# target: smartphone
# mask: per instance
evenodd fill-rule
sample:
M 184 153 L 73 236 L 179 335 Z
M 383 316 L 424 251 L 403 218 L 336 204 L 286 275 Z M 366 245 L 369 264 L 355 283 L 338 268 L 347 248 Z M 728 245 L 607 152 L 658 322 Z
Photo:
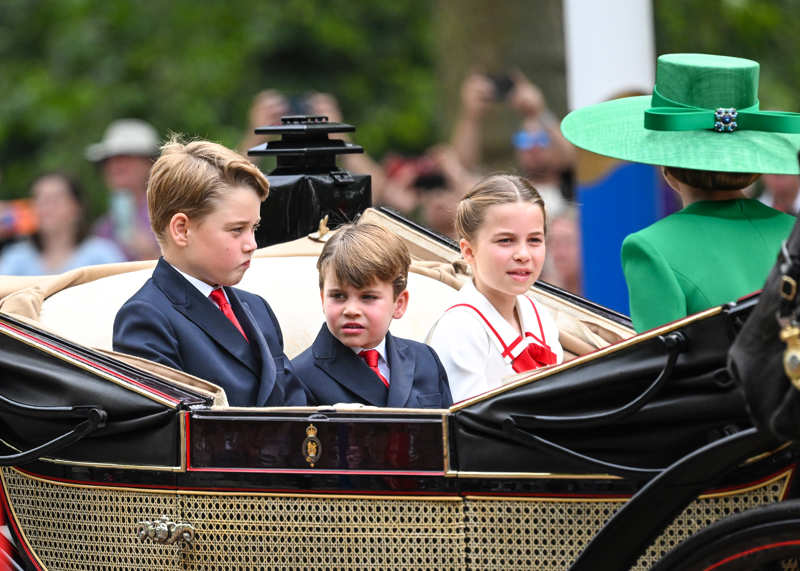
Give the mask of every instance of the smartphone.
M 504 100 L 508 95 L 514 86 L 514 80 L 507 74 L 491 74 L 487 76 L 494 86 L 495 95 L 495 99 L 499 101 Z
M 296 95 L 298 96 L 293 96 L 288 99 L 289 115 L 296 116 L 306 116 L 311 114 L 306 95 Z

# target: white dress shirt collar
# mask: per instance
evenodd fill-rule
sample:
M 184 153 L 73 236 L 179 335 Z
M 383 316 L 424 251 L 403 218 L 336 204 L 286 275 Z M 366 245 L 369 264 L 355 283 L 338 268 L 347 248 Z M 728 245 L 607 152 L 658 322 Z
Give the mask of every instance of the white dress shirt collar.
M 212 291 L 219 287 L 212 286 L 201 280 L 184 272 L 178 268 L 169 264 L 201 293 L 204 297 L 208 298 Z M 227 300 L 228 299 L 227 294 L 223 288 L 221 288 Z

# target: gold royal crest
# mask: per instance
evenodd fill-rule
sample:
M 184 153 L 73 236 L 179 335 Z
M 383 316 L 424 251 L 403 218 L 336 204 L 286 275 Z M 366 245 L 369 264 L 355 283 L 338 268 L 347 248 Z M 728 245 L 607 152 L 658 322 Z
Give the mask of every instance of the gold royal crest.
M 306 428 L 306 435 L 307 435 L 302 444 L 302 453 L 306 461 L 313 468 L 321 456 L 322 448 L 321 442 L 317 435 L 317 428 L 312 424 Z

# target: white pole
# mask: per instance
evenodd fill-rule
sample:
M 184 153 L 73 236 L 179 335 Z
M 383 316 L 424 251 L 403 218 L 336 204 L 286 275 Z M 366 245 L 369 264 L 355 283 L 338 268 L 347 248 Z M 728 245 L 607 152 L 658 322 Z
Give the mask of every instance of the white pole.
M 625 91 L 638 90 L 647 93 L 651 92 L 654 81 L 655 49 L 651 0 L 563 0 L 564 15 L 567 79 L 567 102 L 570 110 L 609 99 Z

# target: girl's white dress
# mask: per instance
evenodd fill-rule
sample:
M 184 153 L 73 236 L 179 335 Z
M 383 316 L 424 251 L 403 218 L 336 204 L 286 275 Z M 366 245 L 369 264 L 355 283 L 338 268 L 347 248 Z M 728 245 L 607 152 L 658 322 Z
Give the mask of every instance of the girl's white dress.
M 520 319 L 523 331 L 522 336 L 505 320 L 488 300 L 475 287 L 470 279 L 464 285 L 453 300 L 453 305 L 445 311 L 429 332 L 426 342 L 436 351 L 447 373 L 453 402 L 460 401 L 503 385 L 502 379 L 520 372 L 549 364 L 561 363 L 563 359 L 563 350 L 559 342 L 559 333 L 556 325 L 548 310 L 529 296 L 521 295 L 517 296 L 515 309 Z

